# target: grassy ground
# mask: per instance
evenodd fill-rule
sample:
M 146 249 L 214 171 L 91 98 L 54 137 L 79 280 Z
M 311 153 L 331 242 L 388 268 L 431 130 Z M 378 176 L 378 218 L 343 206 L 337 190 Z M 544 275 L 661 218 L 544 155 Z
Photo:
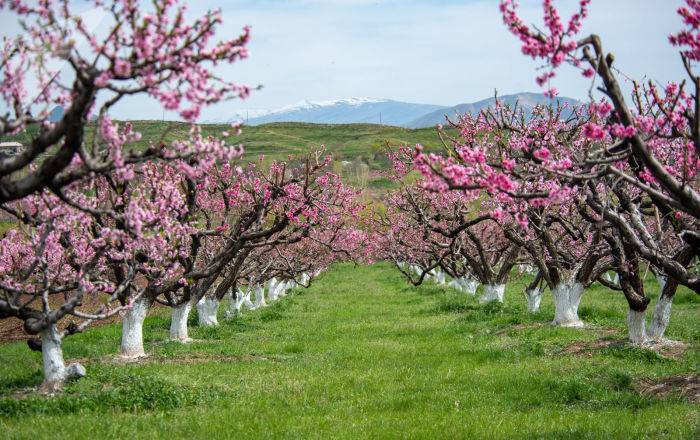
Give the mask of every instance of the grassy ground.
M 148 318 L 145 332 L 150 359 L 142 363 L 125 365 L 112 361 L 118 349 L 119 327 L 108 325 L 68 339 L 65 349 L 67 358 L 79 358 L 88 367 L 88 377 L 69 385 L 63 395 L 50 399 L 34 396 L 14 400 L 10 395 L 19 388 L 36 385 L 40 380 L 40 356 L 19 343 L 0 347 L 0 431 L 4 438 L 100 438 L 104 437 L 231 438 L 269 437 L 300 438 L 637 438 L 699 438 L 699 407 L 676 397 L 660 399 L 640 395 L 634 388 L 637 380 L 697 371 L 700 339 L 698 296 L 684 291 L 678 294 L 668 335 L 691 343 L 691 349 L 678 359 L 665 358 L 651 351 L 614 344 L 582 354 L 571 354 L 567 347 L 603 338 L 623 339 L 625 306 L 620 295 L 594 288 L 583 297 L 580 315 L 595 328 L 583 330 L 555 328 L 547 324 L 554 312 L 548 295 L 539 314 L 527 315 L 521 292 L 524 280 L 514 282 L 507 291 L 505 306 L 478 306 L 473 298 L 434 285 L 411 289 L 390 266 L 356 267 L 343 264 L 324 274 L 309 290 L 296 292 L 269 307 L 211 329 L 192 328 L 193 345 L 165 343 L 169 319 L 161 314 Z

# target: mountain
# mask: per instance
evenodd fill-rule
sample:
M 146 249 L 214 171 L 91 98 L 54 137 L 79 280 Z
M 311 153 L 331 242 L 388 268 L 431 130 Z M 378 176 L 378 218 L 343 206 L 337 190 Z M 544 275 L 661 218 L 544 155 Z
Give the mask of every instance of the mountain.
M 449 116 L 451 119 L 455 119 L 456 115 L 462 115 L 467 113 L 474 115 L 487 108 L 493 108 L 495 105 L 495 98 L 489 98 L 478 102 L 461 104 L 451 107 L 439 109 L 421 116 L 409 122 L 406 126 L 410 128 L 420 128 L 429 127 L 445 123 L 445 115 Z M 582 103 L 572 98 L 558 97 L 553 100 L 539 93 L 518 93 L 518 94 L 499 96 L 498 100 L 512 107 L 517 103 L 524 110 L 526 115 L 529 115 L 535 106 L 540 105 L 555 104 L 557 101 L 563 104 L 567 103 L 571 107 L 576 106 Z M 564 114 L 564 117 L 568 117 L 570 112 Z
M 437 105 L 408 103 L 384 99 L 360 98 L 350 98 L 332 101 L 316 102 L 302 101 L 301 103 L 265 113 L 248 118 L 247 125 L 257 125 L 274 122 L 299 122 L 332 124 L 355 123 L 370 123 L 399 126 L 405 126 L 409 123 L 426 114 L 448 108 Z

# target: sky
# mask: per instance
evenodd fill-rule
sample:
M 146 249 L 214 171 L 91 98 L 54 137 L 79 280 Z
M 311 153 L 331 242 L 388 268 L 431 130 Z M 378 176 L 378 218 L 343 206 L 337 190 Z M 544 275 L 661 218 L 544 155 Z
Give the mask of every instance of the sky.
M 198 0 L 189 2 L 191 16 L 200 15 L 207 9 L 221 8 L 225 19 L 220 35 L 227 38 L 238 34 L 244 24 L 252 27 L 249 59 L 218 71 L 227 78 L 252 86 L 263 86 L 244 101 L 230 101 L 205 110 L 201 120 L 231 119 L 228 115 L 247 110 L 279 108 L 305 100 L 322 101 L 361 96 L 419 103 L 451 105 L 492 97 L 495 89 L 501 94 L 540 90 L 534 81 L 538 63 L 522 55 L 517 39 L 507 31 L 501 20 L 496 0 Z M 594 32 L 601 36 L 606 50 L 615 54 L 617 68 L 633 79 L 651 78 L 662 83 L 685 78 L 678 54 L 668 43 L 668 35 L 682 27 L 676 11 L 682 0 L 593 0 L 582 34 Z M 122 101 L 112 112 L 120 119 L 172 119 L 174 115 L 164 114 L 156 102 L 145 96 Z M 590 83 L 572 69 L 564 66 L 553 83 L 562 96 L 585 99 Z M 541 24 L 541 0 L 521 0 L 521 14 L 527 23 Z M 576 9 L 577 0 L 555 0 L 565 18 Z M 14 17 L 2 11 L 0 21 L 5 33 L 12 31 Z M 100 17 L 87 14 L 94 26 L 99 26 Z

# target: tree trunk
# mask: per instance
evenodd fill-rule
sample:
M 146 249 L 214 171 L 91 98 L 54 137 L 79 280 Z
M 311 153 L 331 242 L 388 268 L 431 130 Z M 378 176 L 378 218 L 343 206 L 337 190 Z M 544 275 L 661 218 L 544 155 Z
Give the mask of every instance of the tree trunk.
M 65 382 L 70 379 L 84 377 L 86 373 L 85 369 L 80 363 L 73 363 L 66 367 L 63 357 L 62 346 L 62 338 L 55 324 L 51 324 L 41 333 L 44 380 L 40 388 L 41 392 L 51 393 L 56 392 L 61 390 Z
M 640 311 L 636 311 L 630 308 L 628 311 L 628 315 L 627 319 L 629 342 L 635 345 L 643 345 L 649 341 L 646 334 L 646 310 Z
M 468 294 L 472 296 L 476 294 L 477 289 L 480 283 L 476 280 L 464 277 L 462 279 L 462 283 L 464 287 L 464 291 Z
M 276 278 L 272 278 L 268 281 L 267 285 L 268 291 L 268 299 L 271 301 L 276 301 L 278 298 L 279 283 Z
M 171 314 L 170 337 L 171 340 L 178 341 L 184 343 L 188 343 L 192 341 L 188 334 L 188 319 L 192 306 L 192 301 L 188 301 L 178 306 L 172 308 Z
M 143 324 L 147 315 L 151 302 L 145 295 L 135 301 L 122 320 L 121 357 L 130 359 L 142 357 L 146 356 L 143 343 Z
M 486 303 L 496 301 L 503 303 L 504 299 L 505 284 L 486 284 L 483 291 L 482 295 L 479 299 L 479 303 Z
M 439 268 L 435 268 L 432 272 L 433 272 L 433 276 L 436 283 L 441 285 L 445 284 L 445 273 L 441 270 Z
M 552 291 L 553 299 L 555 307 L 555 317 L 552 324 L 567 327 L 583 327 L 583 323 L 578 316 L 578 309 L 584 290 L 583 285 L 577 282 L 559 283 Z
M 660 286 L 660 295 L 654 310 L 651 321 L 649 325 L 649 338 L 655 341 L 659 342 L 664 339 L 664 335 L 670 320 L 673 300 L 678 286 L 678 282 L 675 278 L 668 279 L 664 276 L 656 276 Z
M 235 292 L 232 290 L 226 295 L 229 300 L 229 308 L 225 311 L 224 315 L 225 319 L 231 319 L 237 316 L 240 312 L 242 305 L 242 300 L 243 294 L 239 289 Z
M 543 292 L 541 288 L 537 287 L 531 289 L 526 289 L 525 293 L 526 295 L 528 310 L 531 313 L 535 313 L 539 311 L 541 301 Z
M 200 326 L 209 327 L 219 326 L 217 316 L 218 308 L 219 304 L 219 300 L 209 296 L 205 296 L 197 303 L 198 321 Z
M 253 308 L 255 309 L 263 307 L 266 307 L 267 305 L 265 298 L 265 291 L 263 286 L 259 285 L 254 288 L 255 298 L 255 303 L 253 304 Z

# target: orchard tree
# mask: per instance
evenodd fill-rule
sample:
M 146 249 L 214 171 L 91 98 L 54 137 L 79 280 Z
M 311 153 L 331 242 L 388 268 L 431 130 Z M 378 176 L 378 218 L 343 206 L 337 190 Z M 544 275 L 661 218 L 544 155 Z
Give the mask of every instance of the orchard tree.
M 94 1 L 89 4 L 106 14 L 109 29 L 104 37 L 90 32 L 71 2 L 0 1 L 0 8 L 16 13 L 24 33 L 3 41 L 0 88 L 5 114 L 0 117 L 0 137 L 28 131 L 32 142 L 16 154 L 0 158 L 0 208 L 20 223 L 0 241 L 0 252 L 4 256 L 0 295 L 0 317 L 22 318 L 26 332 L 41 335 L 42 342 L 32 344 L 44 352 L 45 390 L 58 390 L 66 379 L 85 372 L 79 365 L 65 367 L 60 346 L 62 337 L 82 330 L 92 321 L 139 309 L 147 289 L 174 290 L 161 280 L 172 279 L 185 270 L 181 260 L 198 226 L 188 222 L 189 203 L 174 174 L 196 175 L 200 169 L 235 158 L 241 152 L 222 141 L 203 138 L 194 132 L 191 139 L 170 144 L 150 141 L 146 149 L 134 146 L 141 136 L 128 124 L 121 125 L 110 118 L 109 110 L 126 96 L 147 94 L 188 121 L 195 121 L 202 107 L 230 98 L 247 96 L 248 88 L 217 78 L 211 69 L 220 63 L 231 63 L 246 56 L 247 28 L 239 38 L 213 43 L 216 28 L 221 24 L 220 13 L 209 13 L 191 23 L 185 17 L 186 9 L 174 0 L 144 8 L 132 1 Z M 56 106 L 65 109 L 60 121 L 51 122 L 48 117 Z M 93 130 L 87 130 L 90 118 L 94 118 Z
M 151 142 L 147 149 L 127 148 L 96 136 L 89 140 L 86 135 L 88 120 L 95 117 L 97 126 L 110 123 L 109 110 L 126 97 L 145 94 L 158 101 L 164 110 L 175 111 L 186 121 L 196 121 L 203 107 L 226 99 L 248 96 L 249 88 L 217 77 L 213 68 L 220 64 L 229 64 L 247 56 L 248 28 L 238 38 L 216 42 L 215 34 L 221 23 L 221 12 L 210 12 L 192 21 L 188 20 L 186 6 L 180 1 L 154 2 L 147 6 L 141 2 L 122 0 L 78 2 L 67 0 L 51 2 L 45 1 L 1 0 L 0 10 L 6 9 L 15 14 L 22 27 L 22 34 L 3 40 L 0 68 L 0 99 L 7 112 L 0 116 L 0 136 L 11 135 L 29 129 L 33 140 L 17 154 L 0 158 L 0 204 L 19 199 L 45 188 L 54 191 L 86 176 L 157 158 L 170 158 L 181 153 L 159 142 Z M 85 3 L 103 14 L 107 23 L 104 35 L 93 31 L 77 12 Z M 55 107 L 64 108 L 62 119 L 53 122 L 48 118 Z M 71 164 L 81 165 L 68 169 Z
M 578 37 L 582 20 L 586 17 L 590 1 L 581 1 L 580 11 L 564 26 L 557 10 L 549 0 L 544 2 L 545 29 L 537 30 L 524 24 L 517 14 L 517 6 L 513 0 L 503 0 L 501 5 L 504 21 L 511 31 L 522 41 L 524 53 L 545 63 L 548 72 L 538 78 L 539 83 L 546 84 L 561 65 L 567 63 L 579 69 L 610 101 L 591 102 L 589 113 L 594 117 L 585 127 L 585 134 L 590 140 L 584 148 L 555 150 L 551 156 L 568 156 L 569 165 L 560 171 L 591 191 L 592 181 L 607 175 L 629 194 L 631 212 L 619 213 L 606 209 L 611 204 L 603 204 L 601 211 L 605 218 L 617 227 L 630 245 L 661 272 L 696 291 L 700 291 L 700 280 L 684 260 L 696 258 L 700 247 L 700 191 L 697 171 L 700 164 L 700 97 L 698 93 L 700 79 L 695 71 L 700 52 L 698 41 L 700 6 L 696 1 L 690 1 L 678 11 L 686 28 L 668 38 L 672 45 L 680 48 L 680 59 L 689 79 L 661 88 L 651 81 L 646 84 L 635 82 L 632 96 L 627 98 L 621 88 L 613 54 L 605 51 L 600 37 L 594 34 L 582 38 Z M 660 217 L 671 219 L 680 244 L 673 252 L 664 252 L 650 236 L 646 223 L 637 219 L 639 210 L 651 205 Z M 551 165 L 545 159 L 541 167 L 551 172 Z

